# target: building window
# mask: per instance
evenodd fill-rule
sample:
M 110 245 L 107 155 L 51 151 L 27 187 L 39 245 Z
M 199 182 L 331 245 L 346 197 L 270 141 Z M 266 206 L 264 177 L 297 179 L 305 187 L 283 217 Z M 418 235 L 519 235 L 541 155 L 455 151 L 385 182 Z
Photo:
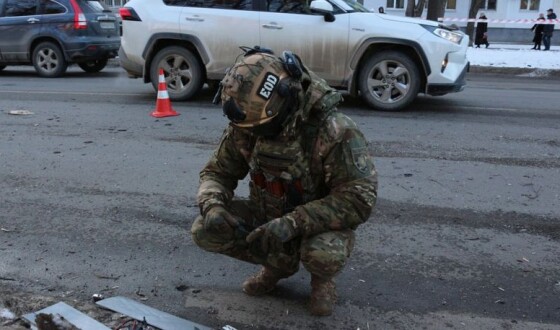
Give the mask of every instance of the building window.
M 446 5 L 446 10 L 456 10 L 456 4 L 457 0 L 447 0 Z M 428 1 L 430 0 L 427 0 L 425 3 L 425 8 L 428 8 Z
M 480 8 L 480 9 L 487 10 L 496 10 L 497 6 L 497 0 L 484 0 L 481 5 Z
M 400 9 L 404 9 L 404 4 L 405 0 L 387 0 L 386 7 L 387 8 L 393 8 Z
M 521 0 L 520 5 L 520 10 L 525 10 L 538 11 L 539 9 L 540 4 L 540 0 Z
M 449 10 L 455 10 L 456 8 L 456 0 L 448 0 L 447 2 L 446 9 Z

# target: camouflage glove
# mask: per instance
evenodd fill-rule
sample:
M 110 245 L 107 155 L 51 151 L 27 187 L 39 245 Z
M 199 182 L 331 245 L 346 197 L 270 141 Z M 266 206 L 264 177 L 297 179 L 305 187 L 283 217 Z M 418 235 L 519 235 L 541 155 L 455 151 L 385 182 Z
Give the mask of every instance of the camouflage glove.
M 239 227 L 239 221 L 229 212 L 221 205 L 214 205 L 209 208 L 204 216 L 204 229 L 209 232 L 223 234 L 232 232 Z
M 260 242 L 262 253 L 267 254 L 271 251 L 278 251 L 282 249 L 283 243 L 287 242 L 301 234 L 294 224 L 287 217 L 281 217 L 270 221 L 267 223 L 258 227 L 249 234 L 246 239 L 247 243 L 252 243 L 260 238 Z

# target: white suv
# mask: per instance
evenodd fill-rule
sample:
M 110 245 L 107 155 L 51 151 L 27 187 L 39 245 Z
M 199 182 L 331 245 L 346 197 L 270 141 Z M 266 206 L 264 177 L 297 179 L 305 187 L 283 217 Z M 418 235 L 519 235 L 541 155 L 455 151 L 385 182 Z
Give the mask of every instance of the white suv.
M 169 95 L 172 100 L 185 100 L 194 96 L 206 82 L 211 84 L 221 79 L 227 69 L 241 52 L 240 46 L 260 46 L 281 54 L 283 50 L 289 50 L 299 55 L 305 65 L 322 77 L 333 87 L 346 91 L 354 96 L 359 95 L 373 108 L 388 111 L 399 110 L 409 105 L 420 92 L 432 95 L 442 95 L 463 90 L 465 83 L 465 76 L 469 66 L 466 56 L 468 37 L 461 31 L 430 21 L 372 13 L 354 0 L 131 0 L 120 11 L 123 21 L 123 33 L 119 55 L 121 66 L 133 77 L 143 77 L 145 83 L 151 82 L 157 90 L 159 67 L 164 69 Z

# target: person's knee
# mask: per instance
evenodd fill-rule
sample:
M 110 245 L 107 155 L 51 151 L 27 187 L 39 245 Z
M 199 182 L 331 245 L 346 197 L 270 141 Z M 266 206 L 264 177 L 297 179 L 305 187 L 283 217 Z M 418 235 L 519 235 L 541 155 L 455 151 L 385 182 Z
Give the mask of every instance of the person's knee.
M 302 244 L 301 255 L 301 261 L 304 266 L 310 273 L 324 277 L 333 277 L 343 269 L 350 254 L 353 248 L 354 240 L 354 233 L 351 231 L 343 231 L 341 232 L 334 232 L 324 233 L 311 238 Z

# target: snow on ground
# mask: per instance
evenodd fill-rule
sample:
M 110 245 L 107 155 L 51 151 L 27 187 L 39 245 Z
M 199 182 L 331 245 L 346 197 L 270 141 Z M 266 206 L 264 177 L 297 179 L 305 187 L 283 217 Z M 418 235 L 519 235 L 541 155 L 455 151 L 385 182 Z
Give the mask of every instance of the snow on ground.
M 500 67 L 532 68 L 549 69 L 553 69 L 560 70 L 560 46 L 552 46 L 550 51 L 540 51 L 531 49 L 532 45 L 492 44 L 486 49 L 483 44 L 480 48 L 469 47 L 467 53 L 467 57 L 471 64 L 477 66 Z

